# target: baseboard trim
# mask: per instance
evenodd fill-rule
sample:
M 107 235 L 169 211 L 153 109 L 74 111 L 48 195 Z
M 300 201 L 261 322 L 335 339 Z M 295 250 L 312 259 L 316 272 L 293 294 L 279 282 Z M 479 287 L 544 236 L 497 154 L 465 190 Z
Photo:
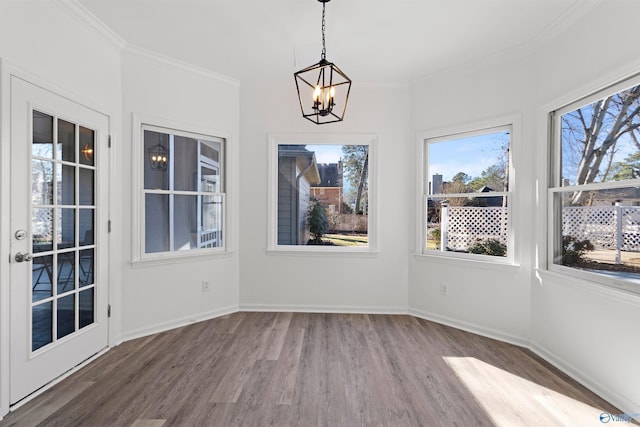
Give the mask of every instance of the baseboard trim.
M 533 343 L 528 347 L 534 353 L 585 387 L 613 405 L 622 411 L 622 413 L 634 415 L 636 420 L 640 422 L 640 403 L 635 403 L 611 389 L 605 386 L 580 370 L 577 369 L 563 359 L 538 344 Z
M 408 313 L 405 307 L 382 307 L 360 306 L 328 306 L 306 305 L 282 305 L 260 304 L 240 304 L 239 312 L 251 312 L 255 311 L 262 312 L 286 312 L 309 313 L 325 313 L 348 314 L 379 314 L 402 315 L 407 315 Z
M 201 313 L 185 317 L 164 322 L 148 327 L 136 329 L 122 334 L 121 339 L 122 342 L 144 337 L 158 333 L 165 332 L 169 330 L 208 320 L 219 317 L 235 313 L 239 311 L 239 307 L 234 305 L 220 308 L 215 310 Z
M 527 339 L 514 335 L 504 333 L 494 329 L 481 327 L 477 325 L 461 321 L 429 312 L 413 308 L 409 308 L 408 314 L 427 320 L 479 335 L 518 346 L 521 347 L 529 348 L 529 342 Z

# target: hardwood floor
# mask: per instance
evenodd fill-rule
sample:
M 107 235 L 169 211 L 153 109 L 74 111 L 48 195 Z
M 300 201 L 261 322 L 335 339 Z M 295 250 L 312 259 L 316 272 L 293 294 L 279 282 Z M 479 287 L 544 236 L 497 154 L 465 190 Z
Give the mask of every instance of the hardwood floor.
M 621 412 L 525 349 L 409 316 L 241 312 L 124 343 L 6 417 L 0 426 L 132 426 L 141 427 L 172 426 L 357 426 L 361 425 L 404 426 L 465 426 L 602 425 L 598 416 L 603 412 L 617 414 Z

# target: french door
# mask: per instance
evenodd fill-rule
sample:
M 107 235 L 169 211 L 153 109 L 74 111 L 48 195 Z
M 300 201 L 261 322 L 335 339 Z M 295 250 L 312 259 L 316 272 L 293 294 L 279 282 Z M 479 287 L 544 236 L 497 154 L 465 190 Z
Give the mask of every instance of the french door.
M 10 217 L 11 231 L 10 288 L 11 296 L 10 403 L 14 404 L 108 346 L 107 237 L 107 225 L 108 117 L 53 93 L 12 76 L 11 81 L 11 164 Z

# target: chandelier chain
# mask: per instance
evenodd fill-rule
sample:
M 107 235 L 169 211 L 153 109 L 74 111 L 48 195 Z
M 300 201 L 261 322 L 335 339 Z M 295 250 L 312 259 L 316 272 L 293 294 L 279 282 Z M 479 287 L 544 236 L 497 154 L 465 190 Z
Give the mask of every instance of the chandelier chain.
M 322 24 L 321 28 L 322 32 L 322 50 L 321 59 L 326 59 L 325 35 L 325 30 L 326 26 L 325 21 L 325 7 L 326 3 L 324 2 L 323 1 L 322 18 Z

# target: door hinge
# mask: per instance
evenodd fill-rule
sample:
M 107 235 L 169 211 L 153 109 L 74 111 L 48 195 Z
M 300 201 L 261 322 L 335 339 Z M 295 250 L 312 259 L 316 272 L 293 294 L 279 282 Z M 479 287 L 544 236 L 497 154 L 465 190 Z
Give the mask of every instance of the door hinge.
M 112 144 L 112 138 L 110 134 L 108 137 L 108 148 L 111 148 Z
M 111 220 L 108 220 L 108 233 L 111 233 Z
M 111 316 L 111 306 L 109 303 L 107 313 L 109 319 Z

